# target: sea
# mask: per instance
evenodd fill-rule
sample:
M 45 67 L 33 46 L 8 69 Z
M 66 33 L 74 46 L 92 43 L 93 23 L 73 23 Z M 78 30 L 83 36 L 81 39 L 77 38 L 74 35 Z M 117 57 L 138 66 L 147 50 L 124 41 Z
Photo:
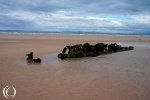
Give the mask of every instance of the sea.
M 18 30 L 0 30 L 0 34 L 6 34 L 21 35 L 93 35 L 91 36 L 95 35 L 99 35 L 102 36 L 100 35 L 105 36 L 150 36 L 150 33 L 146 33 L 148 32 L 144 33 L 139 33 L 141 32 L 137 33 L 139 32 L 133 33 L 111 33 L 97 32 L 93 32 L 79 31 L 32 31 Z

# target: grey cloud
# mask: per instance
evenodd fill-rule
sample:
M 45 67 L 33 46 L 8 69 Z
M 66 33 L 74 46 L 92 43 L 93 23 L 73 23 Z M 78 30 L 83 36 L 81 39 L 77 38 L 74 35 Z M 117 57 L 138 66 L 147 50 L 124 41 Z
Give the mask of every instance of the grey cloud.
M 111 30 L 128 32 L 145 31 L 150 31 L 150 29 L 147 28 L 150 27 L 149 21 L 150 21 L 146 16 L 146 19 L 139 17 L 139 21 L 131 16 L 143 16 L 147 15 L 149 18 L 150 14 L 150 0 L 143 0 L 145 1 L 139 0 L 33 0 L 0 0 L 0 10 L 1 8 L 0 15 L 0 29 L 9 29 L 16 28 L 17 30 L 17 27 L 23 29 L 23 27 L 26 29 L 31 29 L 36 30 L 37 28 L 47 30 L 56 28 L 56 30 L 65 28 L 63 29 L 82 30 L 94 30 L 98 31 L 101 30 L 106 31 Z
M 139 0 L 46 0 L 48 1 L 38 0 L 34 1 L 28 0 L 1 0 L 0 3 L 1 4 L 0 8 L 10 10 L 19 10 L 17 9 L 32 11 L 46 11 L 44 12 L 52 11 L 50 12 L 61 10 L 65 10 L 80 11 L 88 13 L 109 14 L 130 14 L 134 13 L 147 12 L 149 13 L 150 9 L 150 1 L 148 0 L 143 0 L 145 1 Z

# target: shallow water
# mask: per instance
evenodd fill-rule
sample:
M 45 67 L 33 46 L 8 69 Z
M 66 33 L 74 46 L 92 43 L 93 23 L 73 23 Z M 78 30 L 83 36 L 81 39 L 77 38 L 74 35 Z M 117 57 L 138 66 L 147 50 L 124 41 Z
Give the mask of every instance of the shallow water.
M 121 52 L 111 54 L 96 56 L 98 57 L 92 57 L 76 58 L 71 58 L 63 60 L 59 59 L 57 56 L 58 53 L 49 54 L 42 57 L 41 56 L 42 61 L 42 65 L 49 65 L 62 66 L 66 66 L 66 64 L 70 65 L 77 64 L 84 65 L 85 64 L 86 66 L 104 63 L 104 64 L 108 64 L 109 61 L 112 61 L 116 59 L 117 60 L 118 58 L 119 62 L 115 61 L 118 63 L 123 63 L 127 64 L 127 63 L 129 59 L 125 59 L 129 57 L 135 58 L 140 60 L 138 61 L 141 61 L 136 63 L 142 63 L 139 65 L 146 62 L 142 62 L 144 61 L 144 59 L 140 59 L 140 58 L 144 57 L 145 58 L 150 56 L 149 51 L 150 53 L 150 43 L 140 43 L 134 42 L 128 43 L 130 42 L 126 43 L 120 43 L 122 42 L 118 43 L 119 45 L 126 46 L 134 46 L 135 48 L 134 50 Z M 22 65 L 23 64 L 27 64 L 25 60 L 21 60 Z M 115 63 L 116 62 L 112 63 L 115 64 Z M 132 60 L 134 60 L 133 58 Z M 77 66 L 79 65 L 75 65 Z M 139 56 L 140 55 L 142 56 Z M 97 63 L 94 63 L 95 62 Z
M 121 52 L 104 55 L 102 55 L 95 57 L 76 58 L 73 58 L 61 60 L 62 59 L 57 58 L 57 55 L 58 53 L 51 54 L 41 57 L 42 61 L 43 62 L 39 65 L 42 67 L 46 67 L 47 68 L 61 70 L 69 72 L 70 71 L 77 71 L 81 73 L 86 73 L 90 74 L 94 76 L 100 73 L 108 73 L 112 75 L 113 76 L 120 76 L 121 78 L 121 75 L 127 77 L 129 77 L 130 74 L 134 75 L 134 78 L 138 78 L 138 75 L 140 75 L 143 73 L 147 76 L 150 71 L 150 61 L 149 63 L 150 55 L 150 50 L 149 46 L 150 43 L 145 43 L 141 44 L 135 43 L 118 43 L 121 44 L 123 46 L 130 46 L 130 44 L 136 48 L 134 50 Z M 21 60 L 21 64 L 27 65 L 27 64 L 25 60 Z
M 124 46 L 130 46 L 139 47 L 142 48 L 140 47 L 150 48 L 150 43 L 148 42 L 143 42 L 145 43 L 139 42 L 120 42 L 117 44 Z

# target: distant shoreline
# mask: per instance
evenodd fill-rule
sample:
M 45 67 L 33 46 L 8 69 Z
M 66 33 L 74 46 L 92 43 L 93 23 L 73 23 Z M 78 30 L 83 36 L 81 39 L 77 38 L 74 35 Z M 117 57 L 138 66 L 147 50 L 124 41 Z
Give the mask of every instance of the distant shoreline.
M 129 34 L 122 33 L 118 34 L 120 33 L 91 33 L 93 32 L 89 33 L 84 32 L 86 33 L 70 33 L 56 32 L 51 32 L 53 33 L 49 32 L 0 32 L 0 35 L 26 35 L 24 36 L 29 35 L 30 36 L 34 35 L 35 37 L 35 35 L 39 36 L 37 35 L 42 36 L 48 36 L 55 35 L 59 35 L 66 36 L 64 35 L 75 36 L 131 36 L 142 37 L 140 36 L 145 37 L 150 37 L 150 34 L 131 34 L 127 33 Z
M 57 33 L 49 34 L 25 34 L 27 33 L 22 34 L 18 33 L 20 34 L 10 34 L 4 33 L 6 34 L 0 34 L 0 39 L 2 40 L 7 39 L 9 39 L 7 40 L 12 39 L 10 40 L 15 39 L 16 41 L 16 37 L 18 39 L 29 39 L 46 40 L 44 39 L 48 40 L 52 39 L 53 41 L 54 39 L 61 40 L 80 40 L 78 41 L 83 40 L 87 40 L 92 41 L 90 40 L 95 40 L 99 42 L 150 42 L 150 36 L 140 35 L 99 35 L 93 34 L 95 35 L 88 35 L 90 34 L 86 35 L 72 34 L 55 34 Z

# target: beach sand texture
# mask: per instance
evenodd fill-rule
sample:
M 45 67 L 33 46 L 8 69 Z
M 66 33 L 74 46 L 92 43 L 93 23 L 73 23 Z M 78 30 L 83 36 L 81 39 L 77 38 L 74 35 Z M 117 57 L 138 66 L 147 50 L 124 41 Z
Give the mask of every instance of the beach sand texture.
M 0 100 L 6 100 L 2 93 L 3 88 L 7 85 L 13 85 L 16 89 L 17 93 L 13 100 L 150 100 L 150 37 L 134 36 L 87 36 L 65 35 L 49 35 L 45 36 L 27 35 L 0 35 Z M 125 45 L 131 45 L 135 46 L 135 50 L 116 53 L 89 58 L 85 58 L 71 59 L 61 60 L 57 58 L 57 54 L 62 51 L 63 47 L 67 45 L 79 44 L 89 42 L 90 44 L 94 44 L 99 42 L 112 43 L 116 42 Z M 33 50 L 35 57 L 42 57 L 42 63 L 38 65 L 28 65 L 26 62 L 26 57 L 25 55 Z

